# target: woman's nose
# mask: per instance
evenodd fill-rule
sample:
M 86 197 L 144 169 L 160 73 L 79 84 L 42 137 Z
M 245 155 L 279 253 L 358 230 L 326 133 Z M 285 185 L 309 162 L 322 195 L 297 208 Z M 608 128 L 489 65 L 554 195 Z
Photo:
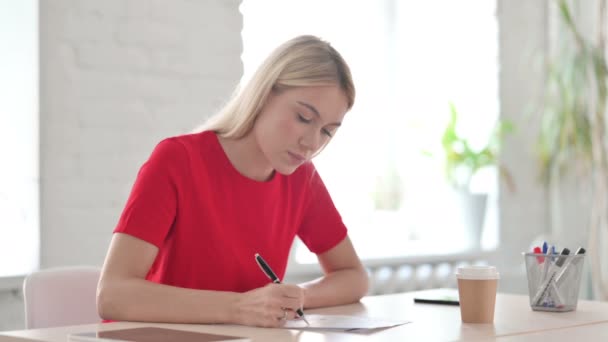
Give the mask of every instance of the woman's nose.
M 300 144 L 307 149 L 313 152 L 315 152 L 321 147 L 322 139 L 320 135 L 320 134 L 313 132 L 309 132 L 301 137 L 300 140 Z

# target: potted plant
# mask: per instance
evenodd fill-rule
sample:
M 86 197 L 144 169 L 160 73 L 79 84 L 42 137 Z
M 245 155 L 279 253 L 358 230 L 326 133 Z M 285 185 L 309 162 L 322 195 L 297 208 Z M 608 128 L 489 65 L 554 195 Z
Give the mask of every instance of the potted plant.
M 509 188 L 514 190 L 514 185 L 510 175 L 506 168 L 501 165 L 498 159 L 498 152 L 502 138 L 507 133 L 512 131 L 512 124 L 505 122 L 498 122 L 487 144 L 479 149 L 473 148 L 468 139 L 460 135 L 458 131 L 458 113 L 453 103 L 450 103 L 450 119 L 443 132 L 441 141 L 444 157 L 446 179 L 453 188 L 467 239 L 473 248 L 480 248 L 481 236 L 485 215 L 487 199 L 487 193 L 474 193 L 470 187 L 472 179 L 480 170 L 490 167 L 496 167 L 499 173 L 507 182 Z
M 509 183 L 509 187 L 513 187 L 510 176 L 506 169 L 500 165 L 497 156 L 501 141 L 504 135 L 512 131 L 512 127 L 511 123 L 499 121 L 490 137 L 489 141 L 482 149 L 476 149 L 472 148 L 468 140 L 458 133 L 458 113 L 453 103 L 450 103 L 450 119 L 442 134 L 442 146 L 445 158 L 445 173 L 448 181 L 453 187 L 468 189 L 474 175 L 480 170 L 487 167 L 498 167 L 499 171 Z

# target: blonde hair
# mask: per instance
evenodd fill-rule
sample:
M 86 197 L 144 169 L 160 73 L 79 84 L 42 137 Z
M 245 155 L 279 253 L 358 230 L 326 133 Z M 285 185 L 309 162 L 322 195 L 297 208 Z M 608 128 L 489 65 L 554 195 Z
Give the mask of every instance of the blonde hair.
M 296 37 L 284 43 L 278 47 L 270 54 L 253 75 L 251 79 L 241 91 L 237 89 L 229 102 L 214 116 L 201 126 L 200 130 L 211 130 L 226 138 L 241 138 L 250 132 L 258 115 L 265 103 L 271 91 L 277 91 L 297 87 L 339 85 L 346 95 L 349 110 L 353 105 L 355 97 L 355 90 L 349 67 L 340 54 L 328 43 L 314 36 L 305 35 Z

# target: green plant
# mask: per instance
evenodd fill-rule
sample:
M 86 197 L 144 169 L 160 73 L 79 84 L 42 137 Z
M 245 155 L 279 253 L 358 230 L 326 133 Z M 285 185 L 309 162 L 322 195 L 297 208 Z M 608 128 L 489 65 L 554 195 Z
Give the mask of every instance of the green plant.
M 597 82 L 605 77 L 605 61 L 602 61 L 602 51 L 582 37 L 573 19 L 571 11 L 566 1 L 559 0 L 558 4 L 560 17 L 568 34 L 574 41 L 562 43 L 556 57 L 548 63 L 544 108 L 539 143 L 539 157 L 542 180 L 547 186 L 555 173 L 562 174 L 568 171 L 574 163 L 588 168 L 593 160 L 592 153 L 592 141 L 591 118 L 588 114 L 592 103 L 590 99 L 594 92 L 590 76 L 601 86 L 595 94 L 601 98 L 605 98 L 605 85 L 603 81 Z
M 606 0 L 594 1 L 592 12 L 598 18 L 594 37 L 591 33 L 585 36 L 578 27 L 571 8 L 567 0 L 557 0 L 561 25 L 560 48 L 548 64 L 544 106 L 539 143 L 539 156 L 542 181 L 547 185 L 559 183 L 565 173 L 572 169 L 582 170 L 591 182 L 591 186 L 594 190 L 591 195 L 589 247 L 592 259 L 592 278 L 602 298 L 608 299 L 608 283 L 604 279 L 599 252 L 602 248 L 600 234 L 608 232 L 608 140 L 606 134 L 606 117 L 608 90 L 608 70 L 605 52 L 606 46 Z
M 511 178 L 509 172 L 500 164 L 497 156 L 501 141 L 505 134 L 513 130 L 511 123 L 500 121 L 499 120 L 487 144 L 482 148 L 478 150 L 473 149 L 467 139 L 459 135 L 457 130 L 458 120 L 458 113 L 453 103 L 450 103 L 450 119 L 442 135 L 442 146 L 445 158 L 445 170 L 446 176 L 450 184 L 456 187 L 463 188 L 468 188 L 472 178 L 480 169 L 491 166 L 498 167 L 500 174 L 504 176 L 507 180 L 510 188 L 513 188 Z

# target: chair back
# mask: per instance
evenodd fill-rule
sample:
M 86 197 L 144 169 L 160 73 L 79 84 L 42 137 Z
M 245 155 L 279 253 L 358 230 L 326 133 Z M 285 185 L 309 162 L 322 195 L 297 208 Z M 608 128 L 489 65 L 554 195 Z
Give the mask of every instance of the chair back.
M 100 268 L 87 266 L 52 268 L 34 272 L 26 276 L 23 287 L 25 310 L 25 321 L 27 329 L 46 328 L 50 327 L 94 323 L 99 323 L 100 319 L 96 305 L 96 293 L 97 285 L 100 275 Z

